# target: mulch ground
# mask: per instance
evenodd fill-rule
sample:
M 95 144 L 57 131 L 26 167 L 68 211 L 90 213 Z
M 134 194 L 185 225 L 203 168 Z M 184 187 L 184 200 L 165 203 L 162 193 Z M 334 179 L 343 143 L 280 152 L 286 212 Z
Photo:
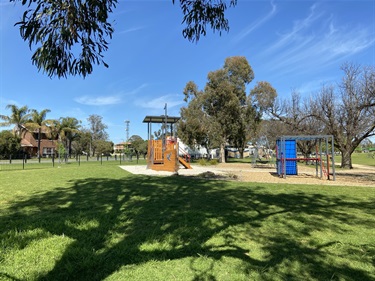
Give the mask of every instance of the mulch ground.
M 266 165 L 262 167 L 252 167 L 251 164 L 245 163 L 221 163 L 213 168 L 226 173 L 229 179 L 234 179 L 245 182 L 256 182 L 279 183 L 304 184 L 325 185 L 365 186 L 375 187 L 375 168 L 368 166 L 354 166 L 354 168 L 349 170 L 336 169 L 336 178 L 334 182 L 332 179 L 332 175 L 330 181 L 325 178 L 321 179 L 316 176 L 316 171 L 315 167 L 299 165 L 298 168 L 298 175 L 289 175 L 285 178 L 281 178 L 277 175 L 275 167 L 271 167 Z

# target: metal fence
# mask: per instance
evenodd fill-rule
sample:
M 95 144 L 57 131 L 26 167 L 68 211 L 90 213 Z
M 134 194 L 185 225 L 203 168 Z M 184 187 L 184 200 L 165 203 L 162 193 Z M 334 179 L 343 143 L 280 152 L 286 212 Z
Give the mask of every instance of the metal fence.
M 94 157 L 90 157 L 87 155 L 78 155 L 73 157 L 69 157 L 66 155 L 62 155 L 61 157 L 37 158 L 27 158 L 26 155 L 21 157 L 15 157 L 7 159 L 0 159 L 0 171 L 15 170 L 38 169 L 43 168 L 47 168 L 58 167 L 62 165 L 74 165 L 78 166 L 88 164 L 97 164 L 101 165 L 112 164 L 122 165 L 123 164 L 129 164 L 129 162 L 138 163 L 137 158 L 129 155 L 122 154 L 120 155 L 109 156 L 103 155 Z

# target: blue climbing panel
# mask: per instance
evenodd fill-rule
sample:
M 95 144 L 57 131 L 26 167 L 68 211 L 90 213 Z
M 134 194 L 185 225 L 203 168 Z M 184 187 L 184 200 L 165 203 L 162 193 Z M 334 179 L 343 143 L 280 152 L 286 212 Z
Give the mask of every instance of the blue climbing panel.
M 278 139 L 276 142 L 277 148 L 277 171 L 278 175 L 284 174 L 283 173 L 283 167 L 282 162 L 281 160 L 286 158 L 297 158 L 297 151 L 296 140 L 283 140 Z M 286 175 L 297 175 L 298 173 L 297 165 L 297 161 L 295 160 L 286 160 L 285 165 L 285 171 Z

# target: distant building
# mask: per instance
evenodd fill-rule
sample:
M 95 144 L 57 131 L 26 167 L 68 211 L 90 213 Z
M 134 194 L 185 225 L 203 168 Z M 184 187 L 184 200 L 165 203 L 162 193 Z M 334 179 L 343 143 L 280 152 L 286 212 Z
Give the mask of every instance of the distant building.
M 21 140 L 21 148 L 22 146 L 24 152 L 31 157 L 37 157 L 38 147 L 38 133 L 37 131 L 31 132 L 28 130 L 26 130 Z M 58 145 L 57 139 L 51 139 L 47 137 L 45 132 L 41 132 L 40 149 L 40 156 L 43 157 L 52 157 L 55 153 L 57 149 L 57 145 Z
M 124 152 L 124 150 L 132 143 L 130 142 L 120 142 L 122 143 L 114 144 L 114 152 L 116 153 L 120 152 Z

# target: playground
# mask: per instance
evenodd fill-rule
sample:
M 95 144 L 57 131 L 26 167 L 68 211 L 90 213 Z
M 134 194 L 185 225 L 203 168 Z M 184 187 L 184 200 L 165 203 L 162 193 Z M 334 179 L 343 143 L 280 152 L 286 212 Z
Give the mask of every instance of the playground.
M 131 173 L 139 175 L 166 176 L 174 175 L 204 178 L 234 180 L 243 182 L 292 184 L 359 186 L 367 186 L 374 187 L 375 177 L 375 170 L 373 166 L 355 165 L 352 170 L 336 170 L 334 157 L 333 136 L 325 135 L 297 136 L 282 136 L 277 141 L 276 158 L 272 155 L 267 156 L 271 151 L 267 138 L 265 137 L 259 139 L 251 163 L 238 161 L 234 163 L 223 163 L 207 166 L 193 165 L 189 155 L 179 147 L 173 126 L 178 121 L 180 117 L 171 117 L 166 114 L 161 116 L 146 116 L 143 122 L 148 124 L 148 131 L 149 139 L 147 167 L 127 165 L 120 167 Z M 297 157 L 297 141 L 316 141 L 316 152 L 314 157 Z M 157 140 L 151 139 L 152 124 L 164 124 L 163 136 L 167 135 L 166 125 L 169 124 L 171 129 L 170 136 Z M 304 165 L 310 162 L 315 165 Z

